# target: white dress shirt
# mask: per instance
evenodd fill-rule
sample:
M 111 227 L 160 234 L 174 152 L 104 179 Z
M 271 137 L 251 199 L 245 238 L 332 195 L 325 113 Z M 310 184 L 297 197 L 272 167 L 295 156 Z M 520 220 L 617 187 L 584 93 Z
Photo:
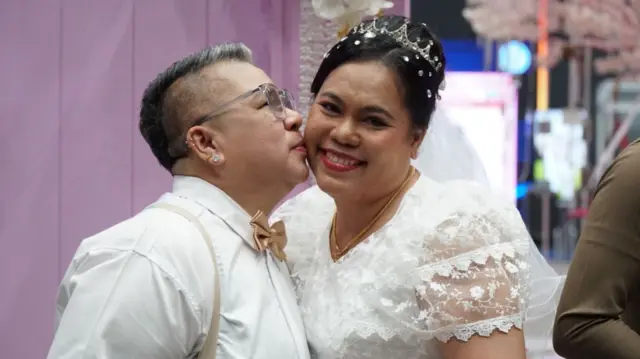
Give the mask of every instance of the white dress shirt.
M 196 227 L 183 217 L 161 208 L 150 208 L 127 220 L 83 241 L 76 253 L 61 283 L 57 300 L 57 319 L 55 336 L 48 359 L 66 358 L 163 359 L 194 358 L 199 353 L 209 330 L 213 307 L 213 263 L 206 245 Z M 251 216 L 222 191 L 202 180 L 192 177 L 175 177 L 172 192 L 162 196 L 158 201 L 180 206 L 197 217 L 211 236 L 219 267 L 221 298 L 221 314 L 217 358 L 293 358 L 308 359 L 309 354 L 303 327 L 287 268 L 268 251 L 260 253 L 252 248 Z

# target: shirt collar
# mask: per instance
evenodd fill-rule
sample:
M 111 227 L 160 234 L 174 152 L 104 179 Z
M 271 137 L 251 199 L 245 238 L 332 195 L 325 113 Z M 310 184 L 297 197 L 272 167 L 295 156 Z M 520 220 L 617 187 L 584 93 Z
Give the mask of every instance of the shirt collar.
M 195 202 L 202 206 L 221 219 L 235 232 L 251 245 L 253 244 L 253 230 L 250 223 L 252 217 L 237 203 L 223 191 L 217 187 L 197 177 L 185 176 L 174 176 L 172 193 L 178 196 Z

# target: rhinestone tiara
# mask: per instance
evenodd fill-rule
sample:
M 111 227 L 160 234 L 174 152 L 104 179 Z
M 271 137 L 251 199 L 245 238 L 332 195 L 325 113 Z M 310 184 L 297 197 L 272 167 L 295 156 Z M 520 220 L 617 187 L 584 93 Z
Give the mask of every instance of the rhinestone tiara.
M 397 29 L 391 31 L 384 27 L 379 29 L 376 25 L 377 18 L 374 18 L 370 23 L 366 24 L 362 23 L 352 29 L 350 33 L 356 33 L 364 35 L 365 37 L 370 36 L 373 34 L 383 34 L 391 37 L 404 47 L 412 50 L 418 53 L 432 66 L 435 71 L 439 71 L 442 67 L 442 63 L 438 56 L 431 57 L 430 52 L 431 48 L 434 44 L 433 40 L 429 40 L 425 47 L 420 47 L 419 43 L 422 39 L 418 36 L 415 42 L 409 40 L 408 35 L 408 24 L 409 20 L 406 18 L 404 24 Z

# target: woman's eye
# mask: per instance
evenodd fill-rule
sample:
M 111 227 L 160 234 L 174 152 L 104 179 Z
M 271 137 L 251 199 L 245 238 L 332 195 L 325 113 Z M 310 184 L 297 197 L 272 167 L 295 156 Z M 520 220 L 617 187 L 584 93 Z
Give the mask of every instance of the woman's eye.
M 378 118 L 374 117 L 368 117 L 364 119 L 363 122 L 370 125 L 374 127 L 386 127 L 388 126 L 386 122 Z
M 334 114 L 338 114 L 340 111 L 339 107 L 334 104 L 326 102 L 327 103 L 320 103 L 319 105 L 325 110 L 330 113 Z

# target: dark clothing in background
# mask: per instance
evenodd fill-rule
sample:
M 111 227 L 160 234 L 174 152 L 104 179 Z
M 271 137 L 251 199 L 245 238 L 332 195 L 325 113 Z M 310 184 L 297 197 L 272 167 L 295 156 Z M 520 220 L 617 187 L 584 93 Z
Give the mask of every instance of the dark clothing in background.
M 620 154 L 605 173 L 598 186 L 589 209 L 567 277 L 558 309 L 553 336 L 554 347 L 558 354 L 568 359 L 640 359 L 640 227 L 640 141 L 635 141 Z

